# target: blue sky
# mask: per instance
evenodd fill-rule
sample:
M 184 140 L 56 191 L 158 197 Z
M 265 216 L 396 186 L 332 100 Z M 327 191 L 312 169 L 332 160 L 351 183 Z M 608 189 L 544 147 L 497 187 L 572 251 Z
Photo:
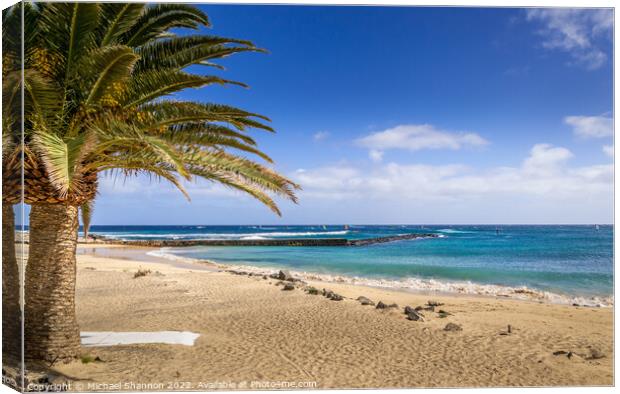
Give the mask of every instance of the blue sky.
M 612 10 L 342 7 L 272 6 L 202 6 L 209 14 L 214 26 L 209 33 L 248 39 L 269 50 L 270 54 L 242 54 L 220 61 L 227 71 L 215 73 L 248 83 L 252 88 L 212 87 L 180 93 L 177 98 L 230 104 L 272 117 L 276 135 L 256 131 L 260 147 L 275 159 L 277 169 L 303 185 L 299 206 L 282 201 L 283 218 L 278 218 L 260 204 L 239 194 L 202 181 L 189 186 L 191 203 L 169 185 L 134 178 L 129 180 L 102 178 L 93 224 L 134 224 L 475 223 L 612 223 L 613 195 Z

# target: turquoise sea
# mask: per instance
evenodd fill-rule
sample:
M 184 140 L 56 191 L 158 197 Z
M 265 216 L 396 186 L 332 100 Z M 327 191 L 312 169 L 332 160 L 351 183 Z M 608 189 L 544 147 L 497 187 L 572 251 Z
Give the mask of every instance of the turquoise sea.
M 415 289 L 497 294 L 519 288 L 525 288 L 567 300 L 588 299 L 603 303 L 610 302 L 613 292 L 613 225 L 465 225 L 323 226 L 93 226 L 92 233 L 123 239 L 251 239 L 284 238 L 344 238 L 355 239 L 413 233 L 436 233 L 438 237 L 353 247 L 205 247 L 166 248 L 158 253 L 169 258 L 208 260 L 230 265 L 242 265 L 275 269 L 286 268 L 296 272 L 321 275 L 333 279 L 338 276 L 370 284 L 402 287 Z

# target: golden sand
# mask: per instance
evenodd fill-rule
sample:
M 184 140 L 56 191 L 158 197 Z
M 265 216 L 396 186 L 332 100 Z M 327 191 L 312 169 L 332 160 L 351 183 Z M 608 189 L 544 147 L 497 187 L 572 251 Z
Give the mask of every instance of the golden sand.
M 332 301 L 320 295 L 310 295 L 299 289 L 285 291 L 272 279 L 204 270 L 204 266 L 181 267 L 161 262 L 144 262 L 80 254 L 78 258 L 77 306 L 78 320 L 82 331 L 189 331 L 201 334 L 193 346 L 148 344 L 85 348 L 83 352 L 104 361 L 53 366 L 55 370 L 81 384 L 84 390 L 114 390 L 117 384 L 124 389 L 157 390 L 279 388 L 303 387 L 332 388 L 433 387 L 613 385 L 613 312 L 611 308 L 588 308 L 491 298 L 417 294 L 358 286 L 317 282 L 309 283 L 319 289 L 328 288 L 346 297 L 343 301 Z M 436 312 L 423 311 L 425 322 L 408 321 L 402 307 L 424 305 L 429 299 L 444 303 L 440 308 L 452 314 L 442 319 Z M 378 310 L 371 306 L 362 306 L 355 298 L 363 295 L 377 302 L 398 303 L 399 309 Z M 134 273 L 141 268 L 149 268 L 152 274 L 134 279 Z M 460 324 L 462 331 L 443 331 L 447 323 Z M 604 357 L 591 360 L 593 350 Z M 559 351 L 572 352 L 570 358 L 565 354 L 553 355 Z M 509 324 L 513 332 L 503 336 Z

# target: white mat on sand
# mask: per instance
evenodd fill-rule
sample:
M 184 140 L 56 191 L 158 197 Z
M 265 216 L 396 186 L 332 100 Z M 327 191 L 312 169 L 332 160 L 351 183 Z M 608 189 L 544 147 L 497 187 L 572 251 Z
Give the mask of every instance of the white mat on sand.
M 184 331 L 161 331 L 157 332 L 81 332 L 81 342 L 83 346 L 110 346 L 130 344 L 149 344 L 153 343 L 166 344 L 179 344 L 189 346 L 193 346 L 195 341 L 200 335 L 195 333 Z

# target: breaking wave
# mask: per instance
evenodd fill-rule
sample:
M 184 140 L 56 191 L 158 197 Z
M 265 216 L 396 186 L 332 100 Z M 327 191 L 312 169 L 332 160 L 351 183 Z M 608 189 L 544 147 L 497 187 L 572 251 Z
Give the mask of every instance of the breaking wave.
M 400 279 L 392 279 L 374 278 L 324 273 L 316 273 L 304 271 L 291 271 L 291 275 L 306 280 L 350 284 L 398 290 L 421 292 L 433 292 L 500 297 L 521 300 L 560 304 L 588 306 L 595 307 L 611 307 L 615 304 L 613 297 L 589 297 L 565 295 L 536 289 L 525 286 L 516 287 L 490 284 L 481 284 L 468 281 L 449 281 L 411 277 Z M 263 275 L 268 275 L 278 271 L 278 267 L 259 267 L 247 265 L 226 265 L 209 260 L 189 258 L 170 253 L 170 248 L 162 248 L 148 253 L 148 255 L 174 261 L 215 264 L 219 269 L 241 270 Z

